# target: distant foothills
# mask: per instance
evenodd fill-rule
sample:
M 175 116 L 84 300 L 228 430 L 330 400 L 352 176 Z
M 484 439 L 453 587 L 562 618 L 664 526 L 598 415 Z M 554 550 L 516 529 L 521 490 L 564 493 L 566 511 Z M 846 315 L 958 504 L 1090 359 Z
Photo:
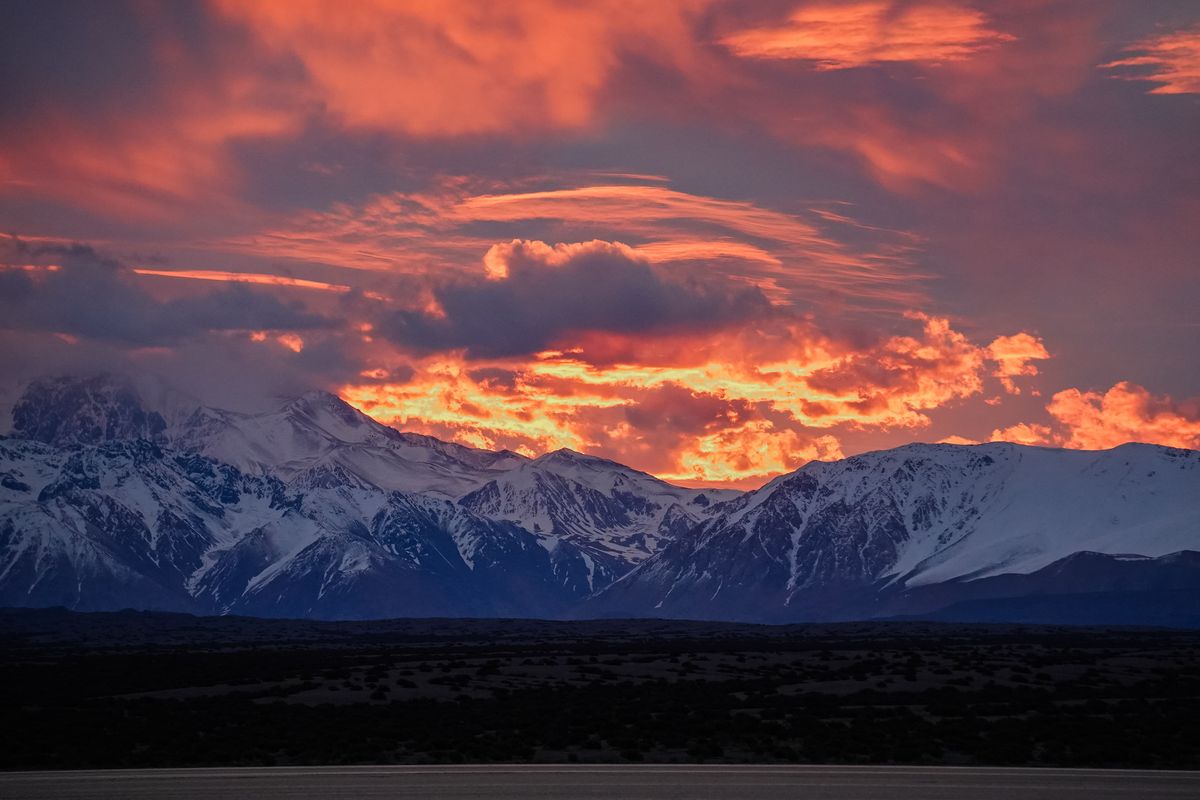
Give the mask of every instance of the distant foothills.
M 534 458 L 476 449 L 384 426 L 327 392 L 307 393 L 264 413 L 247 414 L 206 407 L 172 392 L 141 393 L 131 379 L 102 376 L 45 379 L 24 386 L 0 444 L 0 606 L 170 610 L 195 613 L 334 619 L 405 617 L 645 617 L 778 622 L 898 618 L 980 621 L 1130 624 L 1200 627 L 1200 452 L 1136 443 L 1102 451 L 1059 450 L 998 443 L 977 445 L 915 444 L 831 462 L 813 462 L 750 493 L 678 487 L 615 462 L 563 449 Z

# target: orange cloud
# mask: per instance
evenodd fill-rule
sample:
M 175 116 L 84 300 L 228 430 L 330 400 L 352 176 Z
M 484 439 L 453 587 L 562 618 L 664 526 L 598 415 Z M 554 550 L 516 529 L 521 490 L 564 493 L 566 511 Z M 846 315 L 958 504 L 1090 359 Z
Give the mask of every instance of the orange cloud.
M 727 428 L 696 437 L 677 453 L 677 471 L 659 475 L 665 480 L 690 485 L 758 486 L 765 477 L 785 473 L 804 463 L 815 460 L 833 460 L 844 458 L 840 444 L 836 437 L 827 434 L 810 438 L 795 430 L 788 429 L 778 430 L 768 420 L 751 420 L 738 427 Z
M 234 0 L 216 0 L 213 5 L 225 18 L 246 26 L 269 53 L 298 61 L 307 73 L 310 98 L 350 127 L 403 132 L 419 136 L 465 135 L 551 128 L 577 128 L 592 121 L 601 89 L 627 53 L 658 64 L 679 65 L 695 61 L 689 20 L 700 3 L 647 0 L 611 0 L 587 3 L 558 3 L 527 0 L 493 3 L 447 0 L 432 3 L 361 0 L 352 9 L 337 0 L 305 0 L 245 3 Z
M 293 333 L 284 333 L 276 337 L 276 341 L 288 349 L 295 353 L 301 352 L 304 348 L 305 343 L 302 337 Z
M 1046 408 L 1054 421 L 1054 425 L 1022 423 L 992 432 L 992 440 L 1066 447 L 1076 449 L 1108 449 L 1127 442 L 1140 442 L 1195 449 L 1200 448 L 1200 397 L 1178 403 L 1168 396 L 1156 396 L 1138 385 L 1123 380 L 1103 393 L 1072 388 L 1055 393 Z
M 922 336 L 894 336 L 877 347 L 847 353 L 831 365 L 818 370 L 804 381 L 808 389 L 824 393 L 816 402 L 824 409 L 821 416 L 829 425 L 844 422 L 891 427 L 922 427 L 930 422 L 923 412 L 979 393 L 983 386 L 984 367 L 988 360 L 988 351 L 973 344 L 962 334 L 952 329 L 946 319 L 913 313 L 912 318 L 922 322 Z
M 1104 69 L 1118 70 L 1113 77 L 1159 84 L 1148 91 L 1152 94 L 1190 94 L 1200 93 L 1200 28 L 1193 28 L 1143 39 L 1125 49 L 1132 55 L 1101 65 Z
M 1031 361 L 1049 359 L 1050 355 L 1040 338 L 1023 332 L 1012 336 L 1002 336 L 995 339 L 988 347 L 988 352 L 991 359 L 996 362 L 996 369 L 992 374 L 999 378 L 1006 391 L 1011 394 L 1021 394 L 1013 379 L 1020 376 L 1033 376 L 1038 374 L 1038 366 Z
M 163 220 L 174 215 L 180 204 L 203 194 L 211 199 L 227 194 L 232 187 L 230 167 L 222 152 L 225 139 L 256 132 L 279 130 L 270 119 L 262 118 L 263 126 L 233 127 L 216 142 L 202 133 L 188 130 L 185 122 L 172 131 L 146 119 L 119 131 L 103 132 L 75 123 L 42 122 L 35 136 L 3 144 L 14 157 L 0 161 L 0 181 L 33 193 L 62 199 L 107 215 Z M 138 125 L 145 133 L 144 139 L 135 132 Z
M 1000 441 L 1028 445 L 1045 445 L 1056 444 L 1054 435 L 1049 426 L 1040 424 L 1020 423 L 1001 429 L 994 430 L 989 439 L 991 441 Z
M 938 440 L 938 444 L 967 445 L 976 445 L 981 443 L 977 440 L 956 435 L 951 435 Z
M 823 120 L 810 128 L 782 130 L 779 135 L 836 151 L 847 152 L 861 161 L 870 175 L 882 185 L 893 191 L 904 192 L 926 185 L 957 191 L 971 188 L 982 180 L 995 156 L 991 139 L 977 130 L 961 130 L 914 124 L 913 120 L 902 118 L 882 106 L 871 104 L 848 104 L 835 118 Z
M 918 275 L 898 257 L 906 243 L 895 243 L 896 251 L 870 254 L 855 253 L 819 228 L 815 220 L 762 208 L 752 203 L 690 194 L 660 186 L 608 185 L 515 194 L 471 196 L 459 203 L 449 216 L 457 221 L 522 222 L 533 220 L 552 220 L 580 226 L 599 227 L 650 240 L 640 248 L 648 257 L 674 261 L 690 257 L 709 257 L 718 252 L 722 258 L 741 258 L 754 268 L 742 273 L 754 277 L 766 291 L 783 282 L 851 293 L 860 298 L 883 295 L 904 301 L 914 300 L 910 284 Z M 684 232 L 701 225 L 748 239 L 720 247 L 711 242 L 699 243 Z
M 1083 392 L 1073 388 L 1056 393 L 1046 409 L 1064 429 L 1063 442 L 1066 447 L 1085 449 L 1106 449 L 1131 440 L 1181 447 L 1200 448 L 1200 398 L 1176 404 L 1171 398 L 1154 396 L 1143 387 L 1129 382 L 1120 382 L 1102 394 L 1098 392 Z
M 738 56 L 757 59 L 797 59 L 811 61 L 817 70 L 845 69 L 887 62 L 908 62 L 934 65 L 966 59 L 982 50 L 1015 39 L 1010 35 L 993 30 L 984 14 L 973 9 L 949 3 L 898 4 L 891 2 L 814 3 L 797 8 L 783 25 L 747 29 L 723 38 L 722 43 Z
M 771 267 L 780 267 L 782 263 L 779 258 L 773 255 L 766 250 L 749 243 L 728 240 L 679 239 L 643 244 L 636 247 L 636 251 L 649 260 L 660 263 L 675 261 L 709 261 L 726 258 L 748 262 L 760 262 Z

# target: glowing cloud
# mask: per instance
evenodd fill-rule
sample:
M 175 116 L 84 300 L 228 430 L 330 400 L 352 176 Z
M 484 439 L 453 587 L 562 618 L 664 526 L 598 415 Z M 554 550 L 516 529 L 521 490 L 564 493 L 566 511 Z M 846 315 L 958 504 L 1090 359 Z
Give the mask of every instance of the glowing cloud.
M 867 66 L 885 62 L 909 62 L 933 65 L 966 59 L 983 49 L 1014 40 L 1012 36 L 991 29 L 985 16 L 976 10 L 947 3 L 900 4 L 889 2 L 814 3 L 797 8 L 783 25 L 748 29 L 725 37 L 721 42 L 739 56 L 758 59 L 797 59 L 811 61 L 817 70 L 833 70 Z
M 798 431 L 789 429 L 777 430 L 768 420 L 754 420 L 737 427 L 727 428 L 698 437 L 681 450 L 677 456 L 678 472 L 661 475 L 664 479 L 687 484 L 706 485 L 756 485 L 766 477 L 787 472 L 806 462 L 816 460 L 836 460 L 844 457 L 839 441 L 832 435 L 825 434 L 809 439 Z
M 1051 356 L 1040 339 L 1027 333 L 1020 333 L 1013 336 L 1002 336 L 995 339 L 988 347 L 989 356 L 996 362 L 996 369 L 993 374 L 999 378 L 1006 391 L 1011 394 L 1020 394 L 1021 391 L 1013 379 L 1020 376 L 1033 376 L 1038 374 L 1038 366 L 1031 361 L 1047 359 Z
M 979 393 L 983 386 L 982 374 L 989 357 L 987 350 L 973 344 L 962 334 L 952 329 L 946 319 L 913 313 L 912 318 L 922 322 L 923 336 L 897 336 L 889 338 L 878 347 L 849 352 L 832 365 L 816 371 L 805 382 L 806 387 L 824 394 L 811 407 L 822 409 L 811 422 L 830 424 L 845 422 L 866 423 L 889 427 L 922 427 L 930 422 L 924 411 Z
M 276 337 L 276 340 L 285 347 L 295 353 L 299 353 L 304 349 L 305 343 L 302 337 L 293 333 L 284 333 Z
M 1072 388 L 1055 393 L 1046 408 L 1054 421 L 1054 425 L 1022 423 L 992 432 L 992 440 L 1066 447 L 1077 449 L 1105 449 L 1129 442 L 1140 442 L 1187 448 L 1200 448 L 1200 397 L 1178 403 L 1168 396 L 1156 396 L 1138 385 L 1123 380 L 1103 393 Z
M 1120 382 L 1102 394 L 1098 392 L 1083 392 L 1074 388 L 1055 393 L 1046 409 L 1065 430 L 1062 436 L 1064 446 L 1083 449 L 1103 449 L 1131 441 L 1145 442 L 1181 447 L 1200 448 L 1200 398 L 1178 404 L 1168 397 L 1154 396 L 1143 387 L 1127 382 Z
M 1040 424 L 1020 423 L 1011 426 L 996 430 L 991 434 L 990 441 L 998 441 L 1009 442 L 1026 445 L 1047 445 L 1054 443 L 1055 437 L 1049 426 Z M 968 439 L 963 443 L 970 443 Z
M 542 352 L 532 359 L 469 360 L 439 355 L 412 362 L 412 377 L 406 382 L 373 381 L 343 386 L 342 397 L 386 422 L 474 445 L 538 453 L 564 446 L 612 457 L 679 482 L 750 486 L 814 459 L 837 458 L 842 451 L 838 432 L 927 427 L 928 411 L 978 395 L 996 366 L 987 348 L 974 344 L 939 317 L 913 316 L 920 331 L 863 345 L 833 339 L 800 322 L 776 318 L 725 330 L 656 337 L 604 334 L 569 338 L 559 349 Z

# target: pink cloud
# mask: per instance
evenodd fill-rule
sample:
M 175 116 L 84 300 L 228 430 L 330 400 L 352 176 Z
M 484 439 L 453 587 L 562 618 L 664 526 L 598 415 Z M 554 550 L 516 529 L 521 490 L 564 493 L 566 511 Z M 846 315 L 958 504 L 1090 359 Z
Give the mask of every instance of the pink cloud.
M 908 62 L 926 65 L 935 65 L 967 59 L 981 50 L 1014 40 L 1014 36 L 994 30 L 984 14 L 972 8 L 944 2 L 901 4 L 890 2 L 814 3 L 797 7 L 783 24 L 750 28 L 728 35 L 720 41 L 733 52 L 744 58 L 801 60 L 810 61 L 817 70 L 838 70 L 890 62 Z

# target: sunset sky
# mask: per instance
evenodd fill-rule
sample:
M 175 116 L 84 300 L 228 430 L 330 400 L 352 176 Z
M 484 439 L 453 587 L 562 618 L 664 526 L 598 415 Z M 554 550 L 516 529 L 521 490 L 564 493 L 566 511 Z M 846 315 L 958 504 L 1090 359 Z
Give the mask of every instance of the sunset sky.
M 318 0 L 92 3 L 9 0 L 0 5 L 0 372 L 6 386 L 36 375 L 104 370 L 156 374 L 213 405 L 252 410 L 278 396 L 324 387 L 390 425 L 482 447 L 535 454 L 563 446 L 611 458 L 679 483 L 748 487 L 809 462 L 917 441 L 1005 441 L 1100 449 L 1131 440 L 1200 448 L 1200 6 L 1197 2 L 989 2 L 615 0 L 611 2 Z

